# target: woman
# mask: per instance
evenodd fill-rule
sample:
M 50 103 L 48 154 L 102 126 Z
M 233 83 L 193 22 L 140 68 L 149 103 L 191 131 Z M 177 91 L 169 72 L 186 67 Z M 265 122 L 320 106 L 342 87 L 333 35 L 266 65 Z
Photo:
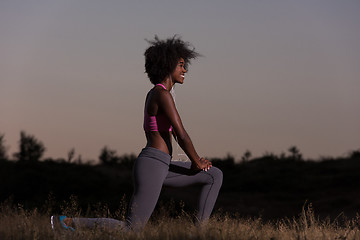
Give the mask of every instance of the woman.
M 163 185 L 167 186 L 180 187 L 196 184 L 202 185 L 198 205 L 197 220 L 202 223 L 209 218 L 218 195 L 222 182 L 222 172 L 207 160 L 198 155 L 189 136 L 185 130 L 170 91 L 176 84 L 183 84 L 187 67 L 191 60 L 200 55 L 190 48 L 190 44 L 175 36 L 166 40 L 159 40 L 156 36 L 154 41 L 149 41 L 150 46 L 145 52 L 145 70 L 151 82 L 155 85 L 148 93 L 145 100 L 144 117 L 144 129 L 147 141 L 146 147 L 142 150 L 134 164 L 133 172 L 134 176 L 134 192 L 130 202 L 126 222 L 122 222 L 114 219 L 100 218 L 80 218 L 52 217 L 53 226 L 59 224 L 67 229 L 82 225 L 86 227 L 103 226 L 116 227 L 120 226 L 132 229 L 140 229 L 147 223 L 155 207 Z M 191 162 L 171 161 L 172 150 L 171 135 L 175 138 L 188 157 Z

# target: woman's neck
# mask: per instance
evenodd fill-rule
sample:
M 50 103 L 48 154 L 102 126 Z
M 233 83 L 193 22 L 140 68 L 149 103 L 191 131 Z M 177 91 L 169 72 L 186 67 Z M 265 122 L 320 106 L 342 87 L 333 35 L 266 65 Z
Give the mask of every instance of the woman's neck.
M 160 82 L 161 84 L 165 86 L 168 91 L 170 91 L 174 85 L 175 84 L 172 80 L 171 77 L 167 77 L 164 81 Z

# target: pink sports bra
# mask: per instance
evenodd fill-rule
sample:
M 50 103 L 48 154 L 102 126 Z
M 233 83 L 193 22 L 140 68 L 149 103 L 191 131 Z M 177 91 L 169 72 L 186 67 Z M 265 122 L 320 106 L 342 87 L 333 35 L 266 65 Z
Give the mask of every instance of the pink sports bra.
M 161 115 L 151 116 L 147 113 L 146 109 L 144 109 L 144 120 L 143 127 L 145 132 L 154 131 L 172 131 L 172 127 L 166 116 L 162 114 Z M 166 87 L 164 85 L 160 84 L 156 84 L 155 86 L 162 86 L 166 91 Z

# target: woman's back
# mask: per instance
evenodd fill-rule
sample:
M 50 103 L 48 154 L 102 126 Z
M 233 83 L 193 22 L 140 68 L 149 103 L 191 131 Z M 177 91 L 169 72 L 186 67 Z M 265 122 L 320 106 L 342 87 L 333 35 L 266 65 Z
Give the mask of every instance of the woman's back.
M 153 147 L 171 155 L 172 153 L 171 138 L 170 133 L 171 135 L 172 128 L 168 118 L 162 110 L 161 101 L 160 94 L 166 94 L 166 90 L 165 86 L 161 85 L 157 85 L 152 89 L 148 93 L 146 98 L 144 110 L 144 130 L 146 134 L 147 142 L 147 147 Z

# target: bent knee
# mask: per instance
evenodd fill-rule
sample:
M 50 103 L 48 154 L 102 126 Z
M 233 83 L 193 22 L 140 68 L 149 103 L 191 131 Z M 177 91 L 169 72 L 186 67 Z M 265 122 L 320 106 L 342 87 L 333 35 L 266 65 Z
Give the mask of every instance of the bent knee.
M 212 168 L 208 171 L 211 172 L 211 177 L 212 175 L 214 184 L 216 184 L 220 186 L 222 185 L 223 177 L 223 173 L 219 168 L 215 167 L 210 167 Z

